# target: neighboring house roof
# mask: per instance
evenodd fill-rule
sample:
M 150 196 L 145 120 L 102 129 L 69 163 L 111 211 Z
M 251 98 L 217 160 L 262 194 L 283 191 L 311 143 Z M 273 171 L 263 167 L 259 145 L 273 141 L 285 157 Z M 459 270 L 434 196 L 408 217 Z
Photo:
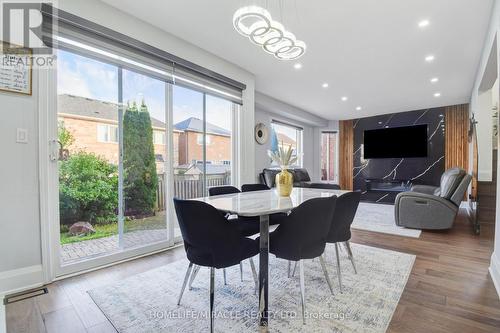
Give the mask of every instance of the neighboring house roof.
M 174 129 L 181 131 L 190 131 L 194 132 L 203 133 L 203 121 L 195 117 L 191 117 L 174 125 Z M 231 132 L 225 129 L 207 122 L 206 125 L 206 132 L 209 134 L 224 136 L 231 136 Z
M 104 120 L 117 122 L 118 103 L 107 102 L 73 95 L 64 94 L 58 96 L 58 113 L 67 114 L 82 117 L 93 118 L 97 120 Z M 152 127 L 165 128 L 165 123 L 151 116 Z
M 208 175 L 223 174 L 230 172 L 232 166 L 228 165 L 216 164 L 211 164 L 207 163 L 206 166 L 206 174 Z M 203 164 L 197 163 L 197 164 L 190 165 L 192 166 L 183 174 L 190 175 L 196 175 L 203 174 Z
M 186 164 L 175 167 L 175 169 L 182 170 L 184 175 L 198 175 L 203 174 L 203 163 L 193 163 L 191 164 Z M 222 164 L 216 164 L 206 163 L 206 174 L 209 175 L 219 174 L 223 174 L 227 173 L 231 171 L 231 166 Z

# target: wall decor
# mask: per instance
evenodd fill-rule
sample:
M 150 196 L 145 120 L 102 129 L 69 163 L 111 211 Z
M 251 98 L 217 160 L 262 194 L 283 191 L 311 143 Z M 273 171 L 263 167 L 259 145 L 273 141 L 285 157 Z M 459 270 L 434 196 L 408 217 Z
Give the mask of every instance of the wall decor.
M 354 120 L 352 125 L 353 131 L 353 166 L 352 170 L 353 180 L 353 188 L 362 192 L 362 200 L 367 201 L 385 203 L 393 203 L 397 194 L 402 191 L 409 190 L 413 184 L 421 184 L 438 186 L 445 167 L 445 108 L 433 108 L 424 110 L 396 113 L 364 118 Z M 393 158 L 364 159 L 364 131 L 369 130 L 410 126 L 427 125 L 427 138 L 428 150 L 427 157 Z
M 268 142 L 269 134 L 268 128 L 267 128 L 265 124 L 261 123 L 258 123 L 255 127 L 255 138 L 258 144 L 263 145 L 267 143 Z
M 27 95 L 32 95 L 32 50 L 27 48 L 13 46 L 2 41 L 0 52 L 1 61 L 0 64 L 0 91 L 12 92 Z

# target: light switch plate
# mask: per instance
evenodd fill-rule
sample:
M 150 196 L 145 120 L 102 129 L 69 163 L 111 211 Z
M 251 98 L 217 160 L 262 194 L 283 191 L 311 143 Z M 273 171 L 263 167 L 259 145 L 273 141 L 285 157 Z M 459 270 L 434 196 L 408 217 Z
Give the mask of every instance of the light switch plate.
M 28 142 L 28 130 L 26 129 L 21 128 L 17 128 L 16 135 L 16 142 L 18 143 L 27 144 Z

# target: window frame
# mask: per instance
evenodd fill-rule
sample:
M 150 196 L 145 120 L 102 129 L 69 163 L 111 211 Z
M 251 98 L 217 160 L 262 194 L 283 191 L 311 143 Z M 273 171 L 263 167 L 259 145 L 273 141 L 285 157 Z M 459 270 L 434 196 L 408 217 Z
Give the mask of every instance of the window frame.
M 154 129 L 153 127 L 153 144 L 158 145 L 166 145 L 166 135 L 167 137 L 166 131 L 158 130 L 160 129 Z M 162 136 L 160 142 L 158 142 L 158 135 Z
M 118 144 L 119 142 L 119 127 L 120 126 L 111 124 L 103 123 L 97 123 L 96 130 L 97 142 L 100 143 L 109 143 Z M 103 141 L 100 137 L 101 131 L 100 133 L 100 128 L 105 128 L 105 137 L 106 137 Z M 116 141 L 111 140 L 112 136 L 112 130 L 114 130 L 115 131 Z
M 339 132 L 336 130 L 325 130 L 320 130 L 319 147 L 320 155 L 319 168 L 320 182 L 327 183 L 333 183 L 337 184 L 339 180 Z M 322 166 L 323 158 L 322 154 L 323 144 L 323 134 L 334 134 L 336 138 L 335 140 L 334 157 L 333 155 L 334 163 L 334 169 L 333 180 L 322 180 Z M 330 161 L 332 157 L 328 154 L 328 161 Z M 328 173 L 326 178 L 329 178 Z M 330 139 L 327 140 L 330 142 Z M 329 170 L 328 166 L 327 167 Z
M 275 131 L 273 126 L 276 125 L 289 128 L 295 130 L 296 150 L 295 154 L 297 157 L 297 162 L 293 165 L 289 167 L 294 167 L 303 168 L 304 153 L 303 152 L 303 142 L 304 128 L 300 126 L 292 124 L 293 123 L 285 122 L 274 118 L 271 119 L 270 126 L 273 131 Z M 278 166 L 273 160 L 270 166 Z M 279 146 L 279 141 L 278 144 Z

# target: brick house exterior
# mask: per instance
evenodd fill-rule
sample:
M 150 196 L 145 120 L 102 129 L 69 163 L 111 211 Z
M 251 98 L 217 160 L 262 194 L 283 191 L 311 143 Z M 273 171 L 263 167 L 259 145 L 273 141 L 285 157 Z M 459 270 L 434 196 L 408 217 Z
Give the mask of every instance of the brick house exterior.
M 203 160 L 203 123 L 200 119 L 191 117 L 174 125 L 174 128 L 180 132 L 179 143 L 179 165 L 195 163 L 197 161 Z M 206 151 L 206 159 L 213 164 L 227 164 L 231 159 L 231 132 L 212 124 L 208 123 L 206 125 L 207 138 Z
M 103 157 L 111 163 L 118 164 L 119 155 L 117 134 L 118 122 L 118 104 L 69 95 L 59 95 L 58 102 L 58 115 L 59 121 L 73 136 L 75 140 L 69 148 L 70 153 L 81 151 L 91 152 Z M 202 137 L 203 127 L 202 120 L 195 118 L 189 118 L 179 123 L 174 125 L 173 141 L 174 145 L 174 166 L 190 164 L 203 159 L 203 141 Z M 224 164 L 231 160 L 231 136 L 230 132 L 207 122 L 207 160 L 213 164 Z M 155 155 L 156 155 L 158 172 L 163 173 L 164 161 L 166 160 L 165 123 L 155 118 L 151 117 Z

